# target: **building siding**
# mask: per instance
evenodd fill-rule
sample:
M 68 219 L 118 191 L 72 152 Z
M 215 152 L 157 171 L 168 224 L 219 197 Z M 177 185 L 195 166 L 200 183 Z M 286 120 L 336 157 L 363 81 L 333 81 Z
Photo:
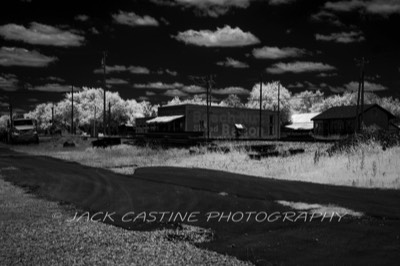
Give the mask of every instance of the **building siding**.
M 386 113 L 381 109 L 377 107 L 373 107 L 365 112 L 364 115 L 364 123 L 366 126 L 370 126 L 375 125 L 382 129 L 387 130 L 389 129 L 389 119 Z
M 255 109 L 236 108 L 224 107 L 218 107 L 212 106 L 210 109 L 210 138 L 236 138 L 236 133 L 235 124 L 241 124 L 246 128 L 240 137 L 241 138 L 259 138 L 259 110 Z M 180 115 L 185 115 L 185 123 L 184 127 L 186 132 L 207 132 L 207 107 L 203 105 L 180 105 L 176 106 L 168 106 L 159 108 L 159 116 Z M 262 112 L 262 138 L 269 139 L 276 138 L 278 133 L 277 120 L 277 112 L 264 110 Z
M 336 135 L 346 135 L 351 134 L 355 132 L 356 124 L 356 118 L 339 119 L 333 118 L 331 119 L 320 119 L 314 120 L 314 134 L 323 136 Z M 390 120 L 388 114 L 383 110 L 377 106 L 375 106 L 363 112 L 363 119 L 365 127 L 376 126 L 381 129 L 385 130 L 389 130 L 389 124 Z

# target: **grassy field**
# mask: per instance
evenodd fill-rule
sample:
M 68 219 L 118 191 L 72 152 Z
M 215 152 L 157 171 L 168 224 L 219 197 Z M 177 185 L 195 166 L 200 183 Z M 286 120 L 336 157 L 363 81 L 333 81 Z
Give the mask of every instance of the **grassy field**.
M 88 166 L 106 168 L 119 173 L 132 174 L 136 168 L 150 166 L 169 166 L 207 168 L 262 177 L 270 177 L 278 179 L 295 180 L 337 185 L 373 188 L 400 189 L 400 147 L 395 147 L 382 150 L 381 146 L 373 142 L 342 152 L 329 156 L 325 152 L 330 146 L 329 144 L 311 143 L 278 143 L 278 149 L 286 150 L 290 148 L 305 148 L 305 153 L 287 157 L 272 157 L 255 160 L 250 159 L 246 151 L 241 148 L 234 148 L 232 143 L 224 144 L 230 146 L 231 150 L 227 153 L 220 151 L 209 152 L 202 148 L 197 148 L 197 152 L 191 154 L 188 149 L 179 148 L 158 149 L 128 145 L 121 145 L 109 148 L 92 148 L 90 142 L 75 138 L 76 148 L 63 148 L 62 143 L 67 139 L 63 139 L 53 139 L 36 146 L 14 146 L 15 150 L 31 154 L 49 156 L 71 161 L 75 161 Z M 264 142 L 261 144 L 277 144 L 269 142 Z
M 198 248 L 194 244 L 204 240 L 201 235 L 204 230 L 196 227 L 183 225 L 182 229 L 173 230 L 169 229 L 141 232 L 126 230 L 99 222 L 93 222 L 84 220 L 76 221 L 70 221 L 74 216 L 75 211 L 72 207 L 63 205 L 37 198 L 31 194 L 27 194 L 23 189 L 18 188 L 3 180 L 1 175 L 17 169 L 0 169 L 0 260 L 2 265 L 250 265 L 235 258 Z

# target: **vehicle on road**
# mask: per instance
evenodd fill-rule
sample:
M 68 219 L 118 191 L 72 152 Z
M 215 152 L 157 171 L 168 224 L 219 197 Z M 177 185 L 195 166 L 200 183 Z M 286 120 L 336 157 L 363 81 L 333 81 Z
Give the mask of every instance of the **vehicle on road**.
M 8 121 L 7 130 L 7 142 L 12 144 L 15 143 L 34 143 L 38 144 L 39 143 L 39 139 L 37 129 L 37 124 L 36 120 L 32 119 L 18 118 L 20 119 L 13 119 Z

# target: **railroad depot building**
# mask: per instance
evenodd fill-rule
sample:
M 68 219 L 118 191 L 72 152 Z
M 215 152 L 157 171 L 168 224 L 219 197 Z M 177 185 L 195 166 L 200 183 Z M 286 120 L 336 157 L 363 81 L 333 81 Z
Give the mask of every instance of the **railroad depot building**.
M 136 125 L 138 134 L 166 133 L 175 134 L 181 133 L 192 134 L 201 137 L 206 137 L 207 133 L 207 105 L 184 104 L 182 105 L 166 106 L 158 108 L 158 116 L 153 118 L 137 118 Z M 233 138 L 254 139 L 259 138 L 260 118 L 260 113 L 259 109 L 238 108 L 230 107 L 210 106 L 209 109 L 210 138 L 216 139 L 220 138 L 233 139 Z M 267 110 L 262 110 L 261 115 L 261 138 L 266 139 L 275 139 L 278 135 L 278 112 Z
M 331 108 L 312 118 L 314 125 L 314 136 L 346 135 L 354 133 L 356 126 L 357 106 L 341 106 Z M 389 130 L 390 128 L 391 120 L 395 118 L 395 116 L 385 109 L 375 103 L 371 105 L 364 105 L 363 112 L 361 112 L 361 106 L 359 116 L 363 116 L 364 125 L 367 127 L 373 126 L 383 130 Z

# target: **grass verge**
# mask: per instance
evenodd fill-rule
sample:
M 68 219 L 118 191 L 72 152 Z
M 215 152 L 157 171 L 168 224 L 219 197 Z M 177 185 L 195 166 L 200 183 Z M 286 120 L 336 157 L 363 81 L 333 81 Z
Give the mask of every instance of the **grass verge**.
M 84 221 L 68 221 L 73 218 L 75 211 L 72 207 L 63 205 L 37 198 L 22 189 L 4 181 L 0 175 L 0 245 L 0 260 L 3 265 L 13 265 L 17 264 L 26 265 L 201 265 L 250 265 L 237 259 L 213 252 L 198 248 L 193 244 L 203 241 L 202 235 L 205 230 L 191 226 L 184 226 L 180 229 L 174 230 L 159 230 L 148 232 L 138 232 L 126 230 L 98 222 Z
M 192 167 L 219 170 L 262 177 L 271 177 L 279 179 L 303 181 L 327 184 L 369 188 L 400 189 L 400 147 L 396 146 L 383 150 L 379 144 L 375 142 L 363 143 L 356 147 L 329 156 L 324 152 L 330 147 L 326 144 L 310 143 L 279 143 L 278 149 L 299 148 L 305 148 L 305 153 L 287 157 L 271 157 L 258 160 L 251 160 L 244 149 L 231 147 L 230 152 L 226 153 L 221 151 L 208 152 L 199 148 L 195 154 L 190 154 L 189 150 L 181 148 L 159 149 L 126 145 L 122 145 L 104 149 L 90 147 L 90 142 L 79 141 L 79 147 L 63 149 L 60 141 L 55 140 L 35 146 L 14 146 L 15 150 L 35 155 L 44 155 L 81 163 L 89 166 L 107 168 L 122 174 L 132 174 L 136 168 L 150 166 L 165 166 Z M 272 144 L 267 142 L 263 144 Z

